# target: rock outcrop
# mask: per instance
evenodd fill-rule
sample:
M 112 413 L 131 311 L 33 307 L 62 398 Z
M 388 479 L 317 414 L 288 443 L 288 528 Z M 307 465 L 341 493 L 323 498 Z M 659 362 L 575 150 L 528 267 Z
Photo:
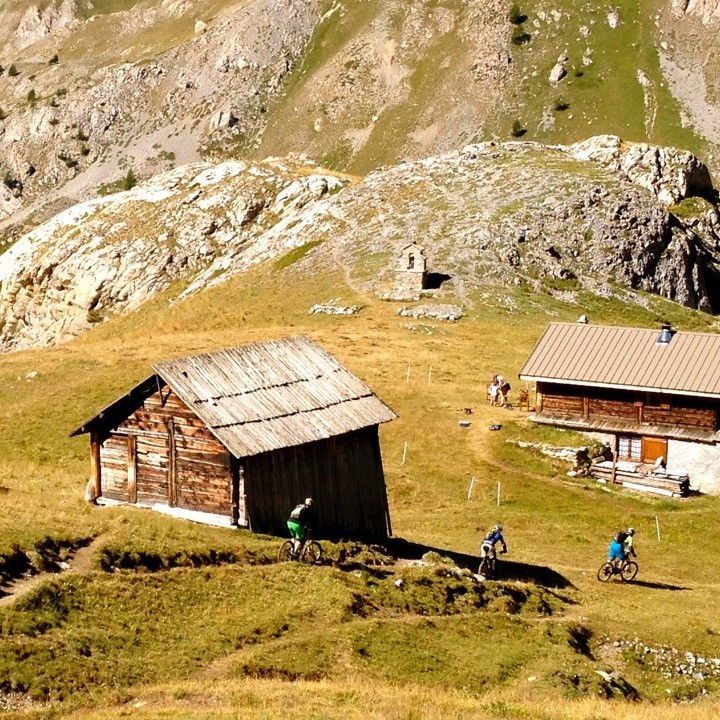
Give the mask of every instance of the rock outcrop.
M 592 138 L 569 147 L 571 156 L 581 160 L 590 160 L 623 175 L 632 182 L 648 189 L 661 201 L 669 205 L 687 197 L 696 196 L 709 198 L 713 197 L 713 186 L 708 168 L 696 157 L 689 152 L 673 148 L 661 147 L 640 143 L 624 142 L 617 136 L 605 135 Z
M 110 315 L 133 310 L 177 280 L 192 277 L 217 258 L 233 253 L 237 261 L 255 262 L 293 249 L 293 234 L 278 234 L 274 243 L 266 245 L 261 238 L 270 226 L 287 226 L 305 208 L 343 185 L 335 176 L 296 172 L 279 162 L 258 164 L 228 162 L 217 165 L 195 164 L 165 173 L 132 190 L 72 207 L 26 235 L 0 257 L 0 348 L 7 350 L 51 344 L 69 339 Z
M 376 171 L 352 186 L 333 176 L 306 168 L 304 159 L 293 165 L 288 162 L 197 164 L 167 172 L 132 190 L 72 207 L 23 237 L 0 258 L 0 349 L 6 350 L 50 344 L 73 336 L 114 313 L 131 311 L 179 279 L 188 283 L 180 298 L 225 281 L 253 265 L 302 246 L 313 248 L 300 262 L 304 272 L 320 272 L 340 265 L 351 286 L 374 291 L 394 272 L 397 256 L 410 240 L 417 240 L 427 252 L 428 272 L 445 278 L 441 290 L 468 308 L 507 287 L 551 294 L 568 303 L 585 291 L 648 302 L 631 291 L 654 293 L 688 306 L 720 312 L 716 266 L 720 257 L 720 216 L 713 202 L 691 195 L 697 188 L 710 197 L 700 163 L 685 152 L 622 143 L 618 138 L 601 137 L 568 148 L 527 142 L 474 144 L 459 151 Z M 671 197 L 681 202 L 667 208 Z

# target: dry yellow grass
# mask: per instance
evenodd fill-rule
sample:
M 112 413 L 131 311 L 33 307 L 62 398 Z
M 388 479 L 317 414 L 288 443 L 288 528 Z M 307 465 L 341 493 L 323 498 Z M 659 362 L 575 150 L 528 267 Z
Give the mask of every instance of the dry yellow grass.
M 127 717 L 148 720 L 171 717 L 177 720 L 188 718 L 243 718 L 261 720 L 272 718 L 338 720 L 499 720 L 517 718 L 532 720 L 681 720 L 706 720 L 717 715 L 720 709 L 719 703 L 708 701 L 683 706 L 661 703 L 643 704 L 595 699 L 568 701 L 532 696 L 532 692 L 500 693 L 491 691 L 485 698 L 477 699 L 455 691 L 371 682 L 356 677 L 349 677 L 341 683 L 296 681 L 291 683 L 274 680 L 248 680 L 213 683 L 211 687 L 203 683 L 188 683 L 145 689 L 118 705 L 92 711 L 74 713 L 65 717 L 92 720 L 113 720 Z

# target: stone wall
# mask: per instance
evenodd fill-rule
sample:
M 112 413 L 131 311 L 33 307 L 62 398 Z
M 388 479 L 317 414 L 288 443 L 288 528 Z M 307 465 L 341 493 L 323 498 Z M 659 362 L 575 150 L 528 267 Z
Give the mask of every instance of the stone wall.
M 713 494 L 720 494 L 720 446 L 668 439 L 667 472 L 679 474 L 688 473 L 690 480 L 691 489 Z

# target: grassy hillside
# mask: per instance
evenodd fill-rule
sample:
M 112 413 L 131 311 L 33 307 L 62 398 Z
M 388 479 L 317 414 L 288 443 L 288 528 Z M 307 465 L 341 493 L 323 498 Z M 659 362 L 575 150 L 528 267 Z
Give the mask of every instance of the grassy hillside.
M 395 305 L 346 290 L 341 277 L 313 274 L 314 250 L 297 263 L 263 268 L 171 307 L 166 295 L 132 316 L 115 319 L 62 348 L 0 356 L 0 472 L 4 517 L 0 535 L 0 572 L 10 577 L 28 560 L 47 568 L 93 537 L 91 570 L 50 577 L 14 603 L 0 607 L 0 696 L 19 708 L 28 699 L 34 717 L 80 712 L 83 717 L 301 717 L 454 717 L 615 718 L 619 709 L 596 699 L 621 690 L 606 685 L 596 670 L 619 672 L 619 684 L 660 705 L 621 708 L 622 717 L 698 717 L 713 710 L 718 684 L 707 672 L 701 680 L 656 666 L 663 646 L 709 658 L 720 656 L 720 627 L 712 609 L 720 581 L 713 569 L 719 535 L 716 498 L 657 499 L 566 477 L 567 467 L 511 442 L 518 439 L 577 445 L 584 441 L 573 433 L 533 428 L 519 411 L 489 408 L 484 402 L 484 383 L 497 370 L 513 377 L 547 322 L 587 313 L 592 321 L 650 325 L 665 316 L 682 329 L 711 329 L 713 319 L 653 298 L 650 310 L 585 296 L 577 307 L 518 291 L 513 313 L 486 300 L 456 325 L 412 321 L 396 316 Z M 394 531 L 402 539 L 446 552 L 475 554 L 484 528 L 502 520 L 510 548 L 506 581 L 477 586 L 438 567 L 387 568 L 378 553 L 327 544 L 335 565 L 315 568 L 272 563 L 279 539 L 195 525 L 134 508 L 92 508 L 80 500 L 88 471 L 87 438 L 68 439 L 69 431 L 149 372 L 152 361 L 292 333 L 309 333 L 370 384 L 401 416 L 380 431 Z M 630 523 L 638 529 L 641 572 L 634 585 L 600 584 L 594 578 L 614 529 Z M 365 307 L 356 317 L 307 315 L 311 304 L 337 297 Z M 698 700 L 699 707 L 663 704 L 682 699 Z M 655 517 L 662 527 L 662 543 L 655 538 Z M 466 498 L 471 476 L 477 477 L 471 499 Z M 473 422 L 466 430 L 457 425 L 462 417 Z M 502 423 L 501 432 L 488 431 L 490 423 Z M 407 462 L 401 465 L 404 442 L 408 443 Z
M 320 25 L 303 59 L 294 70 L 281 99 L 269 105 L 269 123 L 257 152 L 259 157 L 293 151 L 300 147 L 326 166 L 360 172 L 479 140 L 511 138 L 513 126 L 526 138 L 551 143 L 575 142 L 596 134 L 616 134 L 626 139 L 687 148 L 711 163 L 717 148 L 703 139 L 687 120 L 687 112 L 670 93 L 657 56 L 661 43 L 671 39 L 653 18 L 668 5 L 660 0 L 621 1 L 609 7 L 606 3 L 530 0 L 517 3 L 497 2 L 484 12 L 472 3 L 449 0 L 415 3 L 369 2 L 338 5 Z M 548 81 L 552 66 L 565 54 L 567 76 L 556 85 Z M 695 33 L 699 51 L 707 39 Z M 515 5 L 512 23 L 509 10 Z

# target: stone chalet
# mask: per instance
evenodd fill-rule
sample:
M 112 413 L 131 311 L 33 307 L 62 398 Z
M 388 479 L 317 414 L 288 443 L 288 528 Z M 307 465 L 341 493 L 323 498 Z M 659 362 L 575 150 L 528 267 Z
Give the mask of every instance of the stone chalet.
M 662 456 L 668 474 L 688 475 L 693 489 L 720 494 L 720 334 L 676 331 L 665 325 L 662 330 L 569 323 L 552 323 L 545 331 L 519 373 L 519 378 L 536 383 L 535 412 L 529 417 L 536 422 L 600 435 L 610 440 L 616 460 L 652 466 Z

